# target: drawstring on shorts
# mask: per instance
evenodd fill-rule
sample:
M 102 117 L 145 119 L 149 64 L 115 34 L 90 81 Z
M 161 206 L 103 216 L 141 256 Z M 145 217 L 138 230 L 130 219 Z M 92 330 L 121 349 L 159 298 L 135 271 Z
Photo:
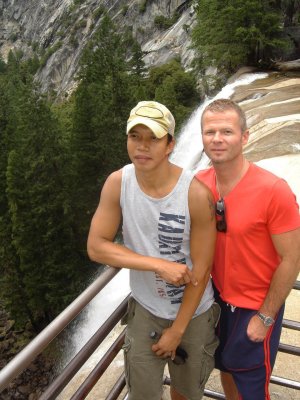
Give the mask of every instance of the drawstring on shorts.
M 226 305 L 231 307 L 231 312 L 234 312 L 236 308 L 237 307 L 229 303 L 226 303 L 228 304 Z

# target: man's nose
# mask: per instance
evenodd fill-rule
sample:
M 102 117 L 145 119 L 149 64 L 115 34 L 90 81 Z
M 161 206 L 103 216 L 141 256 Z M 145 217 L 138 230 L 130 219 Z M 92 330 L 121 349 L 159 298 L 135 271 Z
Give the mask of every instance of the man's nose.
M 213 141 L 215 142 L 219 142 L 222 141 L 222 137 L 221 132 L 217 131 L 216 131 L 213 137 Z
M 139 146 L 137 146 L 141 149 L 148 149 L 149 147 L 149 140 L 147 139 L 141 139 L 139 142 Z

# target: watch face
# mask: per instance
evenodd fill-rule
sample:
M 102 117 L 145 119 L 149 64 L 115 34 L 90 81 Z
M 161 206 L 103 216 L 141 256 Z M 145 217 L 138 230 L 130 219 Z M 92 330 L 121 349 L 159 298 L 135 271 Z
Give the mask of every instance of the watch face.
M 264 325 L 268 327 L 269 326 L 273 325 L 274 321 L 274 319 L 272 317 L 266 316 L 261 313 L 258 312 L 258 316 L 262 321 Z
M 264 322 L 265 326 L 271 326 L 273 324 L 274 320 L 270 317 L 266 317 Z

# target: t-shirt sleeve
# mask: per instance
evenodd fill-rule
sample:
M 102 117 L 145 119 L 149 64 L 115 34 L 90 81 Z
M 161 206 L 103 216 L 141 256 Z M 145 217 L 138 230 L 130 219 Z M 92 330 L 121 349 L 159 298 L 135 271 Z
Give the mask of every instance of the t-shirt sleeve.
M 270 200 L 268 204 L 268 222 L 269 232 L 272 234 L 278 234 L 290 231 L 296 229 L 300 226 L 300 222 L 299 205 L 297 204 L 296 197 L 287 183 L 284 179 L 279 179 L 273 186 L 271 193 Z

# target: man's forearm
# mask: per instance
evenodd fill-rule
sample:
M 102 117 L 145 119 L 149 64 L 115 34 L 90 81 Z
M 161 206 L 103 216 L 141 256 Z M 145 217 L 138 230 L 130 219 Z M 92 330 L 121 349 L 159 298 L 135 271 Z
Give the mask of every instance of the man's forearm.
M 260 312 L 266 315 L 268 315 L 274 318 L 282 305 L 285 301 L 291 290 L 294 284 L 298 274 L 299 270 L 299 265 L 291 265 L 291 263 L 283 260 L 280 264 L 275 272 L 271 281 L 270 287 L 264 302 L 260 308 Z
M 110 265 L 115 267 L 126 268 L 141 269 L 146 270 L 150 270 L 150 261 L 148 266 L 147 258 L 134 252 L 126 247 L 117 243 L 107 240 L 103 240 L 96 246 L 94 245 L 88 246 L 88 254 L 90 258 L 94 261 L 101 263 Z
M 122 245 L 103 239 L 96 244 L 88 245 L 88 253 L 90 258 L 94 261 L 110 265 L 115 267 L 133 269 L 140 271 L 151 271 L 159 275 L 163 279 L 170 283 L 177 285 L 192 282 L 193 286 L 198 284 L 192 273 L 186 265 L 170 261 L 156 257 L 142 255 L 135 252 Z
M 172 330 L 177 331 L 175 332 L 181 336 L 183 336 L 184 333 L 198 306 L 199 306 L 201 300 L 209 279 L 210 279 L 210 270 L 204 277 L 198 281 L 198 285 L 195 287 L 190 284 L 186 286 L 183 296 L 182 303 L 179 309 L 177 316 L 172 325 Z

